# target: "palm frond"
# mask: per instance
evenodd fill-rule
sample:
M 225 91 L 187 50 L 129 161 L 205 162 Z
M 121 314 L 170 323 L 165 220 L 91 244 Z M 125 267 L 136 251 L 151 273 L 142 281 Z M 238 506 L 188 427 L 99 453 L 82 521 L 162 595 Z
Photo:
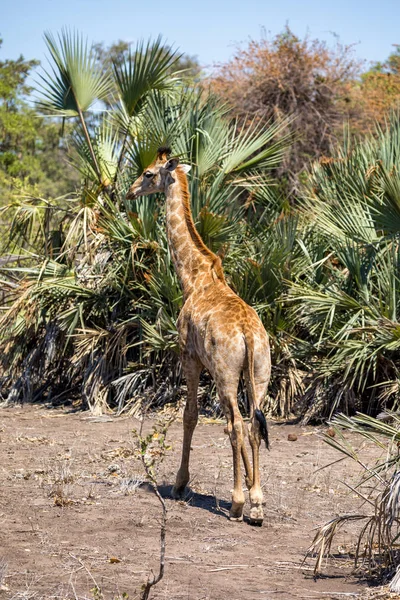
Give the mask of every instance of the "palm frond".
M 76 116 L 86 111 L 98 100 L 102 100 L 109 94 L 112 84 L 108 73 L 104 73 L 99 69 L 93 50 L 79 33 L 63 29 L 57 38 L 49 32 L 45 33 L 45 41 L 54 65 L 51 66 L 51 71 L 44 70 L 44 75 L 40 75 L 41 79 L 40 90 L 42 94 L 42 99 L 38 101 L 38 107 L 47 112 L 67 117 Z
M 149 94 L 155 90 L 164 92 L 173 89 L 177 80 L 170 75 L 170 70 L 179 58 L 178 53 L 167 46 L 159 36 L 155 41 L 139 42 L 134 51 L 129 53 L 126 61 L 121 64 L 113 63 L 113 71 L 118 92 L 126 112 L 129 118 L 139 114 Z

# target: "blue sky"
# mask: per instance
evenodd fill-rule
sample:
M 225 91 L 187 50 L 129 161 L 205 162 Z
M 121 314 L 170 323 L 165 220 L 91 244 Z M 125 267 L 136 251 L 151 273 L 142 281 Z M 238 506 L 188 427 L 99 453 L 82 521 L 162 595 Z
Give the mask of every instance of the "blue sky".
M 343 44 L 355 44 L 355 55 L 368 61 L 382 61 L 394 50 L 393 44 L 400 43 L 400 0 L 381 0 L 373 2 L 369 0 L 334 0 L 330 2 L 323 0 L 203 0 L 197 2 L 176 0 L 171 2 L 167 0 L 140 1 L 136 0 L 72 0 L 61 2 L 57 0 L 0 0 L 0 35 L 3 39 L 3 45 L 0 50 L 0 59 L 15 58 L 22 53 L 25 58 L 45 59 L 44 30 L 57 32 L 64 26 L 73 27 L 84 33 L 91 40 L 108 44 L 119 39 L 135 42 L 139 38 L 156 37 L 160 32 L 170 43 L 174 43 L 181 51 L 197 56 L 202 66 L 211 66 L 215 63 L 228 60 L 238 43 L 245 43 L 250 37 L 258 39 L 264 30 L 269 38 L 282 31 L 286 22 L 299 37 L 308 35 L 334 44 L 334 34 L 338 35 Z

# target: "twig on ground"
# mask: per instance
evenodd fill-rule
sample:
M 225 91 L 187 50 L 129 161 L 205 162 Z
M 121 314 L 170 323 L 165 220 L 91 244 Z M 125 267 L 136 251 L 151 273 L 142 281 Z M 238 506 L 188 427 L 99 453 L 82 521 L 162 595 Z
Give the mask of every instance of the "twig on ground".
M 140 458 L 144 468 L 148 480 L 162 508 L 162 513 L 160 533 L 160 551 L 159 570 L 157 575 L 149 576 L 141 591 L 140 600 L 148 600 L 151 588 L 160 582 L 164 575 L 165 565 L 166 539 L 167 508 L 165 502 L 158 489 L 156 472 L 156 468 L 164 458 L 167 451 L 171 448 L 165 444 L 165 440 L 168 429 L 175 417 L 173 414 L 168 420 L 162 423 L 157 426 L 153 426 L 153 432 L 144 437 L 143 432 L 144 419 L 142 419 L 139 433 L 135 431 L 133 432 L 139 442 L 140 452 Z

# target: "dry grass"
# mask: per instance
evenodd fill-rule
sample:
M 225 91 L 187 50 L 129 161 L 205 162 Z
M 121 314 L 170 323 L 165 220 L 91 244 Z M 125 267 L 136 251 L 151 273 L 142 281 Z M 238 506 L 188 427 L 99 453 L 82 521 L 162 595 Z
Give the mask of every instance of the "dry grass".
M 360 524 L 354 535 L 355 541 L 351 550 L 355 568 L 365 576 L 384 581 L 391 577 L 398 563 L 400 552 L 399 538 L 400 534 L 399 506 L 400 490 L 400 472 L 397 471 L 399 458 L 398 446 L 400 417 L 393 413 L 394 424 L 390 425 L 386 422 L 360 414 L 352 418 L 339 414 L 333 421 L 335 435 L 323 435 L 326 442 L 341 453 L 343 457 L 351 459 L 360 466 L 361 474 L 356 485 L 344 484 L 360 499 L 361 511 L 351 514 L 338 515 L 319 528 L 305 556 L 315 556 L 314 577 L 320 576 L 323 559 L 332 555 L 332 544 L 339 530 L 349 523 Z M 368 440 L 383 454 L 381 458 L 375 459 L 374 464 L 368 465 L 362 457 L 363 440 Z M 360 437 L 361 443 L 359 448 L 352 447 L 342 431 L 354 432 Z

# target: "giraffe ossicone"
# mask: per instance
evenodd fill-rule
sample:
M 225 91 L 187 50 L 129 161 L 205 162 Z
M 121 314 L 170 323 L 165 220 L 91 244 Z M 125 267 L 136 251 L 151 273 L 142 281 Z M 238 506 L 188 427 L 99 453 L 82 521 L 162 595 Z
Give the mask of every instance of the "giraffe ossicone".
M 159 148 L 156 158 L 130 188 L 127 194 L 128 199 L 158 192 L 166 193 L 166 222 L 168 242 L 175 268 L 183 291 L 184 303 L 177 322 L 182 365 L 187 384 L 187 400 L 184 412 L 183 424 L 184 432 L 181 464 L 177 474 L 173 493 L 176 498 L 183 498 L 189 479 L 189 460 L 192 437 L 198 420 L 197 389 L 201 372 L 205 367 L 214 379 L 221 406 L 227 420 L 227 430 L 232 445 L 234 481 L 230 519 L 242 521 L 245 500 L 241 477 L 241 459 L 244 464 L 246 485 L 249 491 L 250 503 L 250 523 L 261 524 L 263 520 L 263 496 L 260 482 L 259 449 L 262 438 L 268 448 L 268 437 L 266 421 L 260 408 L 269 383 L 271 367 L 270 350 L 268 336 L 256 312 L 232 291 L 226 283 L 220 257 L 213 253 L 204 243 L 196 229 L 191 212 L 189 188 L 186 175 L 191 166 L 179 164 L 179 157 L 171 157 L 170 148 Z M 250 421 L 247 429 L 239 410 L 237 400 L 238 383 L 243 372 L 250 403 Z M 252 465 L 249 458 L 246 446 L 247 436 L 252 450 Z

